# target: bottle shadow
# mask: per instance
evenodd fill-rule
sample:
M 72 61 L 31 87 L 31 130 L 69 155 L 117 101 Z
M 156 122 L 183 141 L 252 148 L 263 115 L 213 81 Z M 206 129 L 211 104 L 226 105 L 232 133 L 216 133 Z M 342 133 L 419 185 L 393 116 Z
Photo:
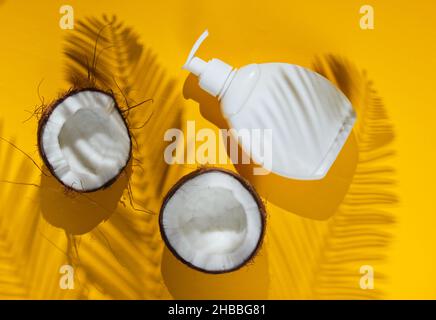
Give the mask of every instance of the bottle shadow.
M 286 178 L 272 173 L 265 175 L 253 175 L 254 169 L 259 166 L 253 163 L 247 164 L 242 164 L 238 163 L 234 164 L 236 170 L 245 178 L 251 182 L 258 192 L 265 200 L 286 210 L 303 217 L 319 220 L 325 220 L 329 218 L 333 215 L 344 198 L 352 181 L 357 164 L 358 158 L 358 151 L 356 139 L 352 133 L 348 139 L 338 157 L 325 178 L 319 180 L 307 181 L 303 181 Z M 191 99 L 199 103 L 200 112 L 203 117 L 221 129 L 229 129 L 227 122 L 221 113 L 219 101 L 201 89 L 198 85 L 198 80 L 194 75 L 190 74 L 184 82 L 183 93 L 185 99 Z M 228 143 L 227 153 L 230 154 L 229 147 L 230 143 Z M 238 154 L 242 154 L 241 147 Z
M 96 227 L 102 222 L 110 218 L 110 217 L 116 209 L 126 187 L 132 171 L 131 164 L 131 160 L 129 163 L 114 183 L 108 188 L 88 193 L 79 193 L 67 190 L 56 178 L 50 175 L 41 175 L 39 194 L 42 216 L 51 225 L 58 228 L 64 229 L 67 234 L 72 235 L 79 235 L 87 233 Z M 43 167 L 44 172 L 48 172 L 47 168 Z
M 174 257 L 174 256 L 166 247 L 163 252 L 161 272 L 166 286 L 173 298 L 178 299 L 244 299 L 266 299 L 268 295 L 269 281 L 267 253 L 264 246 L 252 262 L 238 270 L 229 273 L 221 274 L 208 274 L 193 269 L 185 265 Z

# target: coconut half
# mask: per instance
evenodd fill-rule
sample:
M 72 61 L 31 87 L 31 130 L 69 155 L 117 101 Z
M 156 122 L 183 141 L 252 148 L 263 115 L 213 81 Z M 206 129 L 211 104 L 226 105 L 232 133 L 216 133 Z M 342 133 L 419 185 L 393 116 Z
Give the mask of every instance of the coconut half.
M 160 229 L 162 237 L 171 252 L 180 260 L 191 267 L 204 272 L 213 273 L 221 273 L 235 270 L 243 266 L 254 257 L 261 244 L 265 228 L 265 208 L 260 198 L 252 186 L 240 176 L 230 171 L 213 168 L 206 169 L 202 168 L 185 176 L 167 193 L 160 211 Z
M 72 91 L 53 103 L 44 113 L 39 123 L 38 134 L 38 147 L 43 161 L 53 175 L 66 187 L 81 192 L 88 192 L 97 190 L 111 185 L 128 163 L 131 153 L 131 140 L 127 124 L 113 95 L 93 88 L 86 88 Z

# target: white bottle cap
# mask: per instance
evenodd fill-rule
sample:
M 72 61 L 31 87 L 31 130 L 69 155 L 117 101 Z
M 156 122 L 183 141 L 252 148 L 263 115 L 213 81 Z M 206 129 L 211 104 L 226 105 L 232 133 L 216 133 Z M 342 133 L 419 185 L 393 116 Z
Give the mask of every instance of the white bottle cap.
M 194 56 L 201 44 L 208 35 L 207 29 L 197 40 L 191 50 L 183 68 L 198 76 L 199 78 L 199 86 L 204 90 L 215 97 L 220 95 L 225 86 L 226 82 L 232 73 L 233 67 L 218 59 L 213 59 L 206 62 L 199 58 Z

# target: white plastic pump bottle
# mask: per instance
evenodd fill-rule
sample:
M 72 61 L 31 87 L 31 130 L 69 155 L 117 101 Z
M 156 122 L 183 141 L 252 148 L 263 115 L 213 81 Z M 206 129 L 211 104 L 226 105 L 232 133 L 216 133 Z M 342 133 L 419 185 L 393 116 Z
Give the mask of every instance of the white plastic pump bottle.
M 313 180 L 322 179 L 327 173 L 340 151 L 352 129 L 356 116 L 351 104 L 344 94 L 329 81 L 320 75 L 308 69 L 296 65 L 281 63 L 250 64 L 237 69 L 218 59 L 212 59 L 207 62 L 194 55 L 208 34 L 207 29 L 195 43 L 183 68 L 198 76 L 200 87 L 220 100 L 221 110 L 232 129 L 265 130 L 270 129 L 272 133 L 271 145 L 264 145 L 260 148 L 253 147 L 256 143 L 241 142 L 242 149 L 250 154 L 254 162 L 264 166 L 265 152 L 271 152 L 268 169 L 279 175 L 290 178 L 304 180 Z

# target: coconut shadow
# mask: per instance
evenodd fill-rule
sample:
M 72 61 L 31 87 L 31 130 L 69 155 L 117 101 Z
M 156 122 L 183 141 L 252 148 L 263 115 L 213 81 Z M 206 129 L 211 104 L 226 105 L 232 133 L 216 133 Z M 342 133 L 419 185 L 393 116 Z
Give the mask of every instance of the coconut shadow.
M 336 211 L 346 194 L 351 183 L 356 168 L 358 157 L 357 144 L 353 133 L 351 134 L 335 162 L 324 179 L 311 181 L 302 181 L 285 178 L 273 173 L 265 175 L 253 175 L 253 169 L 257 166 L 254 164 L 234 164 L 236 171 L 251 182 L 258 192 L 265 200 L 286 210 L 294 213 L 303 217 L 319 220 L 324 220 L 330 218 Z M 202 116 L 219 128 L 225 129 L 229 129 L 228 125 L 220 110 L 220 106 L 218 100 L 202 90 L 198 85 L 198 80 L 194 75 L 190 74 L 184 82 L 183 92 L 185 99 L 192 99 L 199 103 L 200 112 Z M 230 155 L 230 148 L 228 143 L 227 153 Z M 242 154 L 242 150 L 239 146 L 239 154 Z
M 233 272 L 220 274 L 210 274 L 201 272 L 193 269 L 185 265 L 181 262 L 165 247 L 163 253 L 161 271 L 164 283 L 174 299 L 265 299 L 268 297 L 269 281 L 268 260 L 265 246 L 262 246 L 252 262 Z
M 61 184 L 52 176 L 41 175 L 41 179 L 39 191 L 40 204 L 42 215 L 46 221 L 55 227 L 64 229 L 67 234 L 74 235 L 79 235 L 84 234 L 92 230 L 102 222 L 110 218 L 110 217 L 116 209 L 126 187 L 132 171 L 130 160 L 128 164 L 118 177 L 116 181 L 107 188 L 93 192 L 85 193 L 70 191 Z M 49 172 L 45 165 L 43 168 L 44 172 Z

